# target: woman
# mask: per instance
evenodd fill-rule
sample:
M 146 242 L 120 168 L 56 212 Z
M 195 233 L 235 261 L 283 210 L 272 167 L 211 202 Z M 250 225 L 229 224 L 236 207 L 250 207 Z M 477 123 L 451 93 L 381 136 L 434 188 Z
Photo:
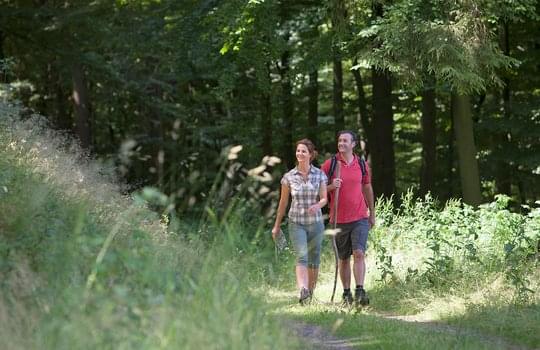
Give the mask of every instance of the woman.
M 272 235 L 275 241 L 280 231 L 280 226 L 288 204 L 289 195 L 292 195 L 292 203 L 288 214 L 289 222 L 289 236 L 297 258 L 296 267 L 296 279 L 300 294 L 299 304 L 305 304 L 311 299 L 317 280 L 320 261 L 320 253 L 324 227 L 321 210 L 327 203 L 327 191 L 326 187 L 327 179 L 325 173 L 311 164 L 317 155 L 314 144 L 309 139 L 302 139 L 296 143 L 296 152 L 297 166 L 282 177 L 281 184 L 281 195 L 274 226 L 272 230 Z

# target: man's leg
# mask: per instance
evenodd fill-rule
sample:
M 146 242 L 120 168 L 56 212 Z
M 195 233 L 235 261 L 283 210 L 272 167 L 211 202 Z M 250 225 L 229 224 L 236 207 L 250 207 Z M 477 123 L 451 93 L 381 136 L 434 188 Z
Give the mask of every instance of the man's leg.
M 352 304 L 353 300 L 352 294 L 350 290 L 351 278 L 351 274 L 350 257 L 352 253 L 351 238 L 351 226 L 348 224 L 339 224 L 338 226 L 341 231 L 337 234 L 336 239 L 336 243 L 338 251 L 339 262 L 338 263 L 338 268 L 341 282 L 344 290 L 343 293 L 343 302 L 346 304 Z
M 343 259 L 339 258 L 339 270 L 340 278 L 342 283 L 343 289 L 342 301 L 344 305 L 353 305 L 353 296 L 350 289 L 351 275 L 350 258 Z
M 369 228 L 369 224 L 367 219 L 363 219 L 356 223 L 351 233 L 351 237 L 353 254 L 353 271 L 356 283 L 355 294 L 355 301 L 361 305 L 365 305 L 369 304 L 369 299 L 366 294 L 364 287 L 365 275 L 366 275 L 365 252 L 367 247 L 367 243 Z
M 344 289 L 350 289 L 351 274 L 350 263 L 350 258 L 346 258 L 348 259 L 339 259 L 339 272 L 342 285 Z
M 363 288 L 365 277 L 366 268 L 365 261 L 365 255 L 363 251 L 359 249 L 355 249 L 357 250 L 353 250 L 353 271 L 356 284 L 362 286 Z M 349 278 L 350 280 L 350 275 Z
M 369 304 L 369 299 L 366 292 L 364 288 L 364 282 L 366 269 L 365 260 L 365 255 L 364 251 L 358 249 L 353 251 L 354 262 L 353 263 L 353 272 L 355 277 L 356 285 L 354 298 L 356 305 L 360 304 L 360 305 L 364 306 Z

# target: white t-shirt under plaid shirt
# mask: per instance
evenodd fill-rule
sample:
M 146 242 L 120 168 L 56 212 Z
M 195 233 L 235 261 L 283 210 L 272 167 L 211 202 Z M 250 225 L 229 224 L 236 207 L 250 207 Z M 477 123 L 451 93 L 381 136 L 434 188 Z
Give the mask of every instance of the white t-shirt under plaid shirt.
M 317 222 L 322 221 L 322 214 L 320 209 L 314 214 L 309 214 L 308 209 L 319 201 L 320 186 L 327 183 L 327 177 L 324 172 L 314 166 L 310 166 L 308 176 L 308 180 L 305 182 L 303 177 L 296 167 L 285 174 L 281 180 L 281 184 L 288 186 L 292 197 L 292 201 L 288 216 L 290 221 L 299 224 L 311 224 Z

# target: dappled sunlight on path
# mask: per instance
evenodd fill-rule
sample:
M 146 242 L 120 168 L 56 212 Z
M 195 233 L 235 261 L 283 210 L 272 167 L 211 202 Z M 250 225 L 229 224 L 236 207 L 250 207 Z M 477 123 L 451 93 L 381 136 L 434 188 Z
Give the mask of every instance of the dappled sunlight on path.
M 449 324 L 444 322 L 449 316 L 462 317 L 470 311 L 467 307 L 469 299 L 461 297 L 455 298 L 448 296 L 435 299 L 414 309 L 420 311 L 413 314 L 400 314 L 399 308 L 385 310 L 386 305 L 379 304 L 377 298 L 372 299 L 372 305 L 363 308 L 345 307 L 341 306 L 341 290 L 338 286 L 334 303 L 330 302 L 333 280 L 332 273 L 323 271 L 312 303 L 306 307 L 298 305 L 296 291 L 271 289 L 267 293 L 267 301 L 272 305 L 275 314 L 284 318 L 284 324 L 292 334 L 298 337 L 305 343 L 307 348 L 320 349 L 388 349 L 395 348 L 402 338 L 408 344 L 402 348 L 429 348 L 434 345 L 441 348 L 488 349 L 533 349 L 524 345 L 515 344 L 510 340 L 496 334 L 488 334 L 479 329 L 473 329 L 467 324 Z M 396 299 L 396 304 L 403 301 Z

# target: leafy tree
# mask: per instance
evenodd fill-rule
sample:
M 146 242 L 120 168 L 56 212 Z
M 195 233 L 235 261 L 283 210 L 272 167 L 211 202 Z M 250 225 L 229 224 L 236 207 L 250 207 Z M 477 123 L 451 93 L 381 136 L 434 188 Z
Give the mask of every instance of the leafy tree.
M 489 7 L 483 7 L 477 2 L 468 1 L 450 2 L 399 1 L 386 7 L 386 14 L 371 27 L 366 29 L 362 35 L 375 35 L 381 44 L 368 53 L 367 57 L 374 65 L 388 69 L 399 74 L 402 80 L 414 88 L 418 88 L 429 83 L 433 78 L 441 84 L 446 85 L 453 95 L 454 117 L 463 195 L 466 202 L 477 205 L 481 201 L 480 180 L 476 163 L 476 152 L 470 103 L 467 95 L 485 90 L 493 84 L 500 84 L 501 80 L 497 74 L 498 70 L 510 68 L 515 61 L 503 55 L 498 48 L 487 19 L 489 15 Z

